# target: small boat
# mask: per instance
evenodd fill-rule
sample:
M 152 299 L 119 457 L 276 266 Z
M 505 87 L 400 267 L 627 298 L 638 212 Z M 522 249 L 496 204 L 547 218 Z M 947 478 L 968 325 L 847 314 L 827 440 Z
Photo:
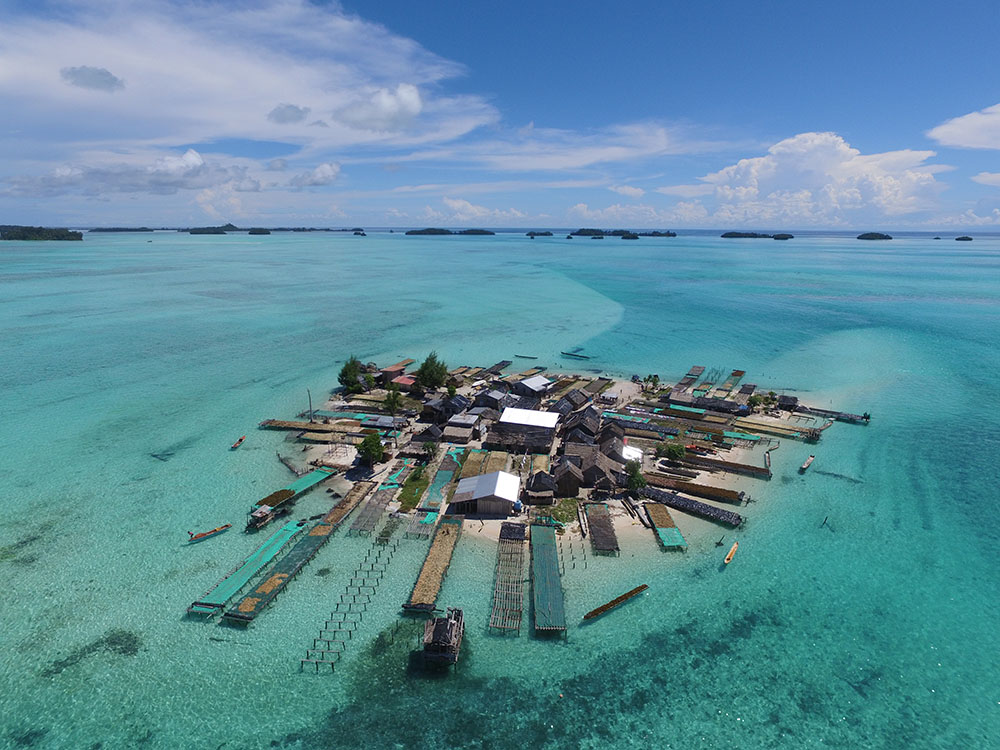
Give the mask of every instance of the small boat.
M 800 467 L 798 472 L 803 473 L 808 469 L 815 459 L 815 455 L 810 455 Z
M 243 435 L 231 446 L 231 450 L 234 450 L 240 447 L 245 440 L 247 436 Z
M 734 542 L 730 550 L 726 556 L 724 562 L 727 566 L 732 560 L 739 546 L 738 542 Z
M 190 544 L 200 542 L 220 534 L 226 531 L 232 527 L 232 524 L 226 524 L 211 530 L 195 534 L 195 533 L 188 531 L 189 537 L 188 543 Z
M 423 643 L 423 655 L 425 662 L 451 664 L 457 664 L 464 634 L 464 617 L 462 609 L 448 607 L 446 617 L 437 617 L 430 620 L 425 624 Z
M 622 604 L 642 592 L 648 589 L 648 585 L 642 584 L 607 603 L 585 614 L 583 620 L 589 620 L 599 616 Z
M 561 352 L 562 355 L 574 358 L 588 360 L 592 358 L 586 355 L 585 355 L 568 352 Z
M 514 356 L 517 358 L 536 360 L 539 357 L 529 355 L 515 354 Z

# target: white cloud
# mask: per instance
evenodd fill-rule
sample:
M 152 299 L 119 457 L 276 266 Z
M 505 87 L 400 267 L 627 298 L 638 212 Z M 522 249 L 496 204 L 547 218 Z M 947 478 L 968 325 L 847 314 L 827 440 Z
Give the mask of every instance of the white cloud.
M 88 66 L 64 67 L 60 72 L 61 78 L 69 84 L 77 87 L 112 92 L 125 88 L 125 82 L 106 69 Z
M 254 192 L 260 190 L 260 183 L 249 175 L 247 166 L 225 165 L 207 161 L 195 150 L 189 149 L 181 155 L 166 155 L 150 160 L 148 156 L 115 163 L 106 163 L 99 165 L 63 165 L 40 177 L 18 177 L 8 181 L 9 187 L 2 192 L 9 195 L 50 196 L 72 193 L 91 195 L 134 192 L 164 195 L 175 193 L 180 190 L 192 190 L 224 185 L 237 192 Z
M 579 203 L 571 207 L 567 213 L 568 217 L 599 224 L 604 228 L 610 228 L 612 224 L 617 228 L 666 228 L 675 224 L 693 223 L 706 218 L 709 212 L 698 202 L 680 202 L 669 208 L 659 208 L 645 204 L 616 204 L 603 208 L 591 208 L 587 203 Z
M 301 173 L 290 180 L 289 184 L 295 187 L 323 186 L 331 184 L 336 180 L 340 172 L 340 165 L 335 163 L 322 163 L 312 170 L 307 172 Z
M 906 150 L 864 155 L 833 133 L 803 133 L 784 140 L 770 147 L 766 156 L 745 159 L 700 179 L 713 187 L 717 205 L 712 218 L 725 223 L 767 223 L 839 225 L 867 219 L 900 217 L 935 208 L 937 196 L 944 187 L 933 175 L 949 167 L 926 164 L 935 152 Z
M 493 226 L 507 222 L 526 218 L 527 214 L 515 208 L 503 209 L 493 209 L 485 206 L 473 204 L 469 200 L 447 197 L 443 197 L 442 201 L 449 211 L 441 211 L 430 206 L 424 207 L 423 218 L 441 223 L 458 224 L 473 221 Z
M 655 192 L 666 195 L 676 196 L 686 198 L 698 197 L 708 195 L 713 193 L 714 189 L 711 185 L 703 184 L 698 185 L 680 184 L 682 185 L 665 186 L 656 188 Z
M 928 131 L 927 135 L 943 145 L 970 148 L 1000 149 L 1000 103 L 987 108 L 951 119 Z
M 423 101 L 419 89 L 411 84 L 401 83 L 392 91 L 385 88 L 377 89 L 365 98 L 350 103 L 340 109 L 336 115 L 337 119 L 353 127 L 364 130 L 383 131 L 398 131 L 409 125 L 423 111 Z
M 646 192 L 642 189 L 637 187 L 625 185 L 618 185 L 614 186 L 610 186 L 609 190 L 625 196 L 637 198 L 642 197 Z
M 981 172 L 969 179 L 980 184 L 1000 187 L 1000 173 Z
M 267 116 L 267 119 L 275 123 L 284 124 L 301 122 L 308 116 L 311 111 L 309 107 L 301 107 L 291 104 L 280 104 L 270 111 Z

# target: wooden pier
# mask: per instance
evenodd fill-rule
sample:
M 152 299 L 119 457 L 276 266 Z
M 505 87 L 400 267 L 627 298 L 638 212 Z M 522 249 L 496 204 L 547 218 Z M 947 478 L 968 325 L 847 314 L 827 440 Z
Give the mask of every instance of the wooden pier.
M 639 491 L 643 497 L 670 507 L 734 527 L 740 526 L 744 521 L 743 517 L 736 513 L 718 508 L 696 500 L 679 495 L 675 492 L 671 492 L 647 486 Z
M 658 539 L 665 549 L 674 549 L 688 547 L 686 542 L 665 505 L 655 502 L 643 503 L 643 508 Z
M 590 534 L 590 539 L 595 551 L 601 554 L 619 555 L 620 549 L 607 503 L 588 503 L 583 506 Z
M 248 624 L 257 617 L 312 558 L 322 545 L 326 543 L 345 518 L 374 486 L 372 482 L 360 482 L 289 550 L 288 554 L 273 567 L 266 578 L 223 615 L 224 620 L 233 623 Z
M 490 629 L 519 632 L 522 620 L 523 606 L 524 555 L 527 528 L 523 523 L 504 522 L 501 526 L 496 564 L 494 590 L 489 625 Z
M 530 530 L 531 572 L 533 599 L 534 625 L 536 634 L 543 633 L 566 633 L 566 623 L 563 593 L 559 569 L 559 559 L 554 526 L 541 523 L 532 523 Z
M 684 459 L 685 463 L 697 467 L 713 468 L 731 473 L 741 474 L 764 479 L 770 479 L 772 475 L 770 467 L 732 462 L 721 459 L 692 455 L 688 454 Z
M 449 566 L 462 529 L 463 516 L 443 516 L 439 524 L 428 552 L 409 599 L 402 607 L 406 612 L 432 612 Z
M 744 500 L 745 492 L 696 483 L 668 477 L 653 473 L 644 473 L 648 485 L 665 489 L 670 489 L 690 495 L 720 502 L 739 504 Z
M 867 413 L 861 415 L 838 411 L 806 406 L 800 404 L 796 407 L 796 411 L 800 413 L 821 416 L 843 422 L 868 425 L 872 416 Z

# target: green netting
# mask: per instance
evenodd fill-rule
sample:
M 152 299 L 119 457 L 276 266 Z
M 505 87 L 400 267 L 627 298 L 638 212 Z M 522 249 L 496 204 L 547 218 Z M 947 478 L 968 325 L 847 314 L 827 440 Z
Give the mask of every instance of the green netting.
M 705 414 L 706 410 L 701 408 L 687 407 L 681 405 L 671 404 L 669 407 L 670 410 L 674 410 L 700 414 Z
M 686 542 L 678 528 L 658 528 L 654 529 L 664 547 L 687 547 Z
M 565 630 L 566 626 L 563 596 L 559 571 L 558 551 L 556 547 L 555 528 L 551 526 L 532 524 L 530 537 L 535 630 Z
M 444 488 L 450 483 L 459 467 L 458 457 L 462 449 L 449 449 L 423 499 L 420 503 L 420 509 L 440 510 L 445 499 Z
M 281 549 L 301 528 L 295 520 L 288 523 L 272 535 L 259 547 L 232 573 L 220 582 L 191 607 L 190 611 L 208 614 L 214 612 L 243 588 L 255 574 L 271 561 Z
M 321 468 L 313 471 L 301 477 L 289 485 L 285 488 L 298 494 L 331 476 L 335 471 L 331 469 Z
M 345 419 L 352 419 L 362 421 L 379 416 L 374 414 L 336 411 L 327 411 L 317 410 L 313 412 L 314 416 L 326 418 Z
M 438 512 L 430 512 L 425 515 L 425 517 L 419 522 L 425 524 L 434 524 L 438 517 Z
M 760 436 L 747 433 L 730 431 L 724 431 L 724 436 L 730 438 L 751 441 L 758 441 L 762 438 Z
M 604 411 L 603 416 L 607 418 L 614 418 L 641 423 L 648 423 L 650 418 L 636 417 L 638 416 L 620 414 L 615 412 L 608 411 Z

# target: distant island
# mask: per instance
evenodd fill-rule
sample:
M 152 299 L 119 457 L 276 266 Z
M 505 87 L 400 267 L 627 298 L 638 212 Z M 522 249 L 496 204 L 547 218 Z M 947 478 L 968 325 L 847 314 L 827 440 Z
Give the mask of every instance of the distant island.
M 778 233 L 773 235 L 773 240 L 786 240 L 793 239 L 794 235 L 786 233 Z
M 230 231 L 239 231 L 239 228 L 230 223 L 221 226 L 203 227 L 198 227 L 183 229 L 179 229 L 178 232 L 186 232 L 193 235 L 218 235 L 225 234 Z
M 416 230 L 409 230 L 404 233 L 407 235 L 431 235 L 435 236 L 442 235 L 483 235 L 490 236 L 495 235 L 495 232 L 481 229 L 468 229 L 455 232 L 447 229 L 435 228 L 427 228 Z
M 588 236 L 593 238 L 609 236 L 613 237 L 617 236 L 627 239 L 637 239 L 640 237 L 676 237 L 676 233 L 671 231 L 662 231 L 656 230 L 648 232 L 634 232 L 630 230 L 617 229 L 615 230 L 605 230 L 590 228 L 580 228 L 566 237 L 568 238 L 575 236 Z
M 764 239 L 762 238 L 772 239 L 773 235 L 764 233 L 748 232 L 730 231 L 722 234 L 720 238 L 745 238 Z
M 84 233 L 77 231 L 72 231 L 65 228 L 53 228 L 13 225 L 0 225 L 0 240 L 43 241 L 81 241 Z
M 153 229 L 145 227 L 132 228 L 122 227 L 96 227 L 90 229 L 88 233 L 122 233 L 145 232 L 153 232 Z
M 970 236 L 960 236 L 955 238 L 956 241 L 971 241 L 974 239 Z
M 672 231 L 661 231 L 656 230 L 649 232 L 640 232 L 638 236 L 655 237 L 677 237 L 676 233 Z
M 248 232 L 249 235 L 271 235 L 271 230 L 266 228 L 251 228 Z
M 882 233 L 874 232 L 869 232 L 858 235 L 857 240 L 891 240 L 892 238 L 890 235 Z
M 550 231 L 530 231 L 526 233 L 526 236 L 533 238 L 537 236 L 541 236 L 550 237 L 554 234 Z
M 603 230 L 587 228 L 581 228 L 576 231 L 571 233 L 571 235 L 578 236 L 604 236 L 605 232 Z
M 626 232 L 620 235 L 622 240 L 639 240 L 639 235 L 635 233 L 631 232 Z

